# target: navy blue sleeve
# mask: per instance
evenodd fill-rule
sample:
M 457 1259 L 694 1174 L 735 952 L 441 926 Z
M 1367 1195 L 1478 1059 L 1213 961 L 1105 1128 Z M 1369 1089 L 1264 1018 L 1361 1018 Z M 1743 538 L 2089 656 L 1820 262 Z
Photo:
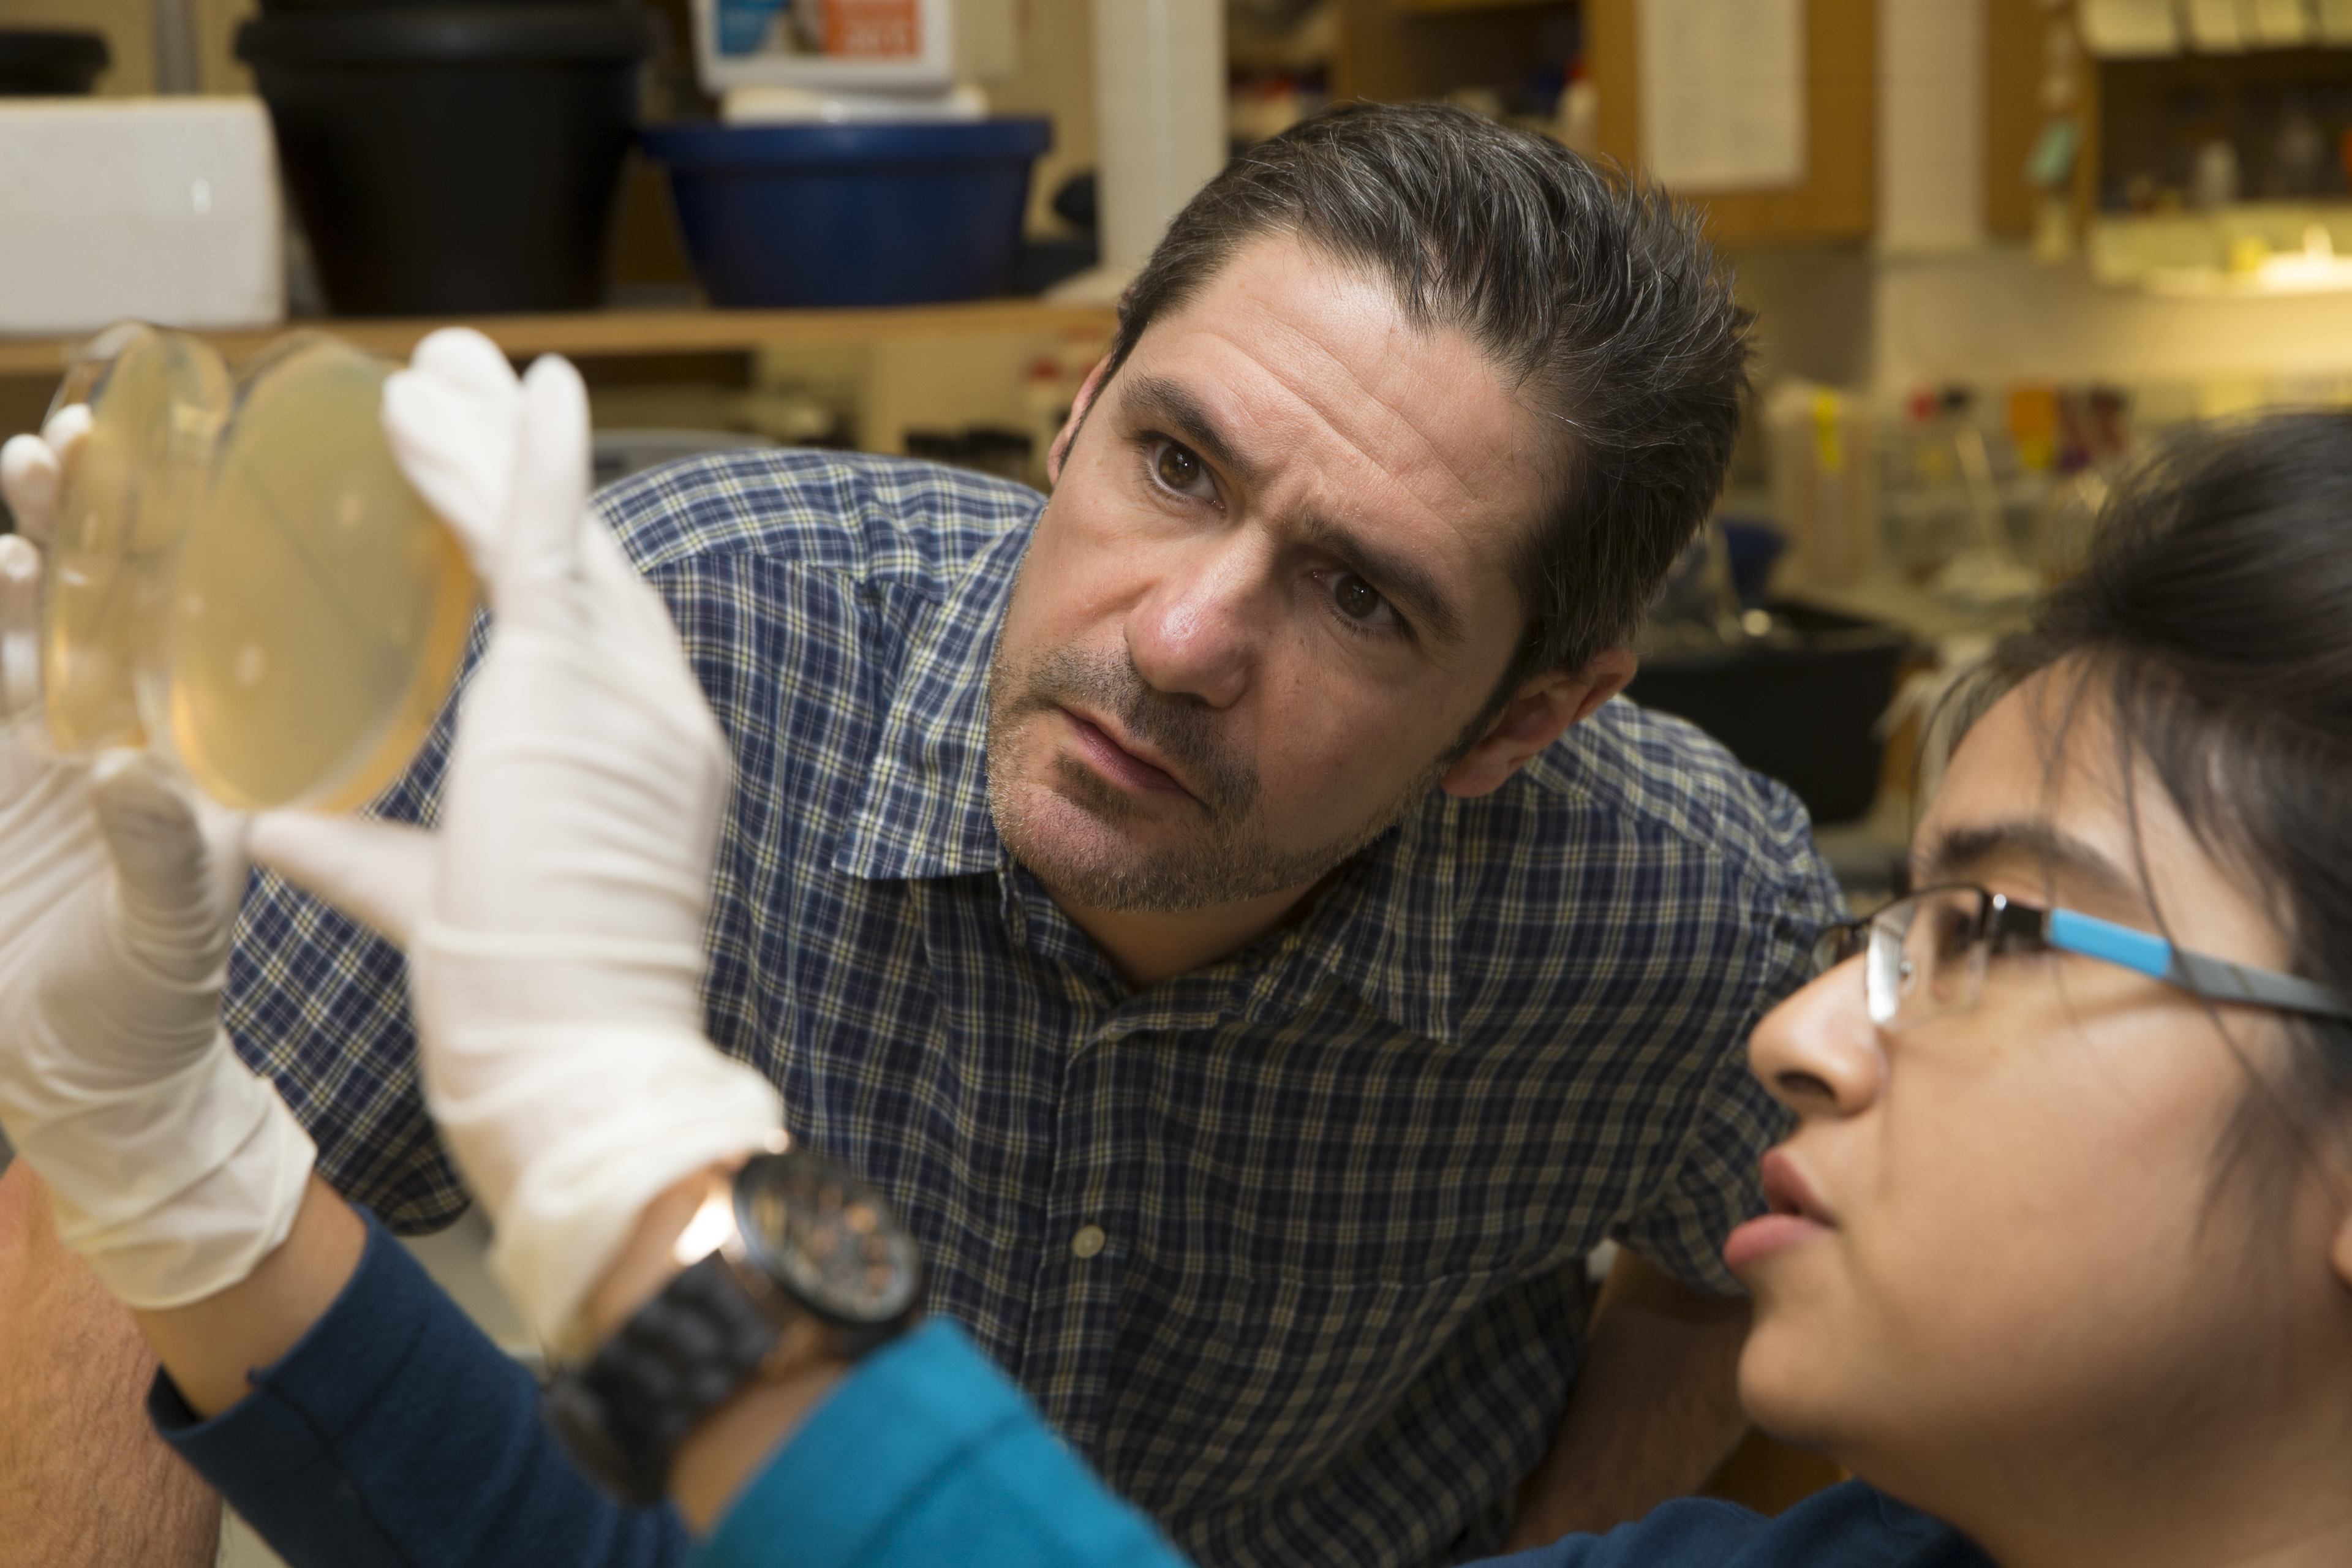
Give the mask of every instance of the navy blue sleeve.
M 373 1217 L 362 1212 L 370 1230 L 361 1265 L 332 1306 L 281 1361 L 251 1375 L 252 1392 L 211 1420 L 199 1420 L 160 1373 L 150 1396 L 150 1412 L 164 1439 L 233 1505 L 293 1568 L 643 1568 L 684 1563 L 689 1540 L 671 1509 L 629 1510 L 612 1500 L 575 1469 L 541 1418 L 537 1387 L 529 1371 L 497 1348 Z
M 1944 1523 L 1907 1508 L 1861 1482 L 1852 1481 L 1826 1489 L 1773 1519 L 1720 1500 L 1693 1498 L 1665 1503 L 1643 1518 L 1601 1535 L 1573 1535 L 1547 1546 L 1486 1562 L 1472 1568 L 1996 1568 L 1973 1543 Z

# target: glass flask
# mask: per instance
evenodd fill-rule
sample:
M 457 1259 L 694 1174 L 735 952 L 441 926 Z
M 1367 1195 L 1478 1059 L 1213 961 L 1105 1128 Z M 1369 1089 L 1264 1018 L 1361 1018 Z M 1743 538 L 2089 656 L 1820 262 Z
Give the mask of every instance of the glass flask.
M 428 732 L 461 662 L 478 602 L 474 582 L 457 542 L 399 474 L 379 426 L 383 384 L 394 366 L 320 334 L 292 334 L 232 373 L 211 345 L 186 334 L 126 322 L 95 338 L 68 371 L 51 410 L 87 404 L 89 431 L 65 461 L 40 594 L 38 734 L 62 755 L 145 744 L 173 756 L 205 793 L 230 807 L 345 809 L 370 800 L 401 773 Z

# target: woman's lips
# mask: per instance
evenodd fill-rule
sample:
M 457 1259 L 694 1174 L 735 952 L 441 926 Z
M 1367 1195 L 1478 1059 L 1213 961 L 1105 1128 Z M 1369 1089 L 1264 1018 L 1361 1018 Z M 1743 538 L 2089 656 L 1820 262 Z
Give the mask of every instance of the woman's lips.
M 1829 1232 L 1829 1226 L 1801 1215 L 1769 1214 L 1749 1220 L 1736 1227 L 1726 1239 L 1721 1255 L 1727 1268 L 1737 1276 L 1767 1255 Z
M 1774 1214 L 1809 1218 L 1825 1226 L 1833 1226 L 1836 1220 L 1789 1152 L 1785 1143 L 1768 1151 L 1759 1163 L 1759 1177 L 1768 1205 Z
M 1134 790 L 1189 795 L 1181 783 L 1169 773 L 1124 749 L 1103 729 L 1085 718 L 1065 710 L 1081 751 L 1097 770 L 1116 783 Z
M 1726 1240 L 1722 1254 L 1727 1267 L 1736 1274 L 1768 1255 L 1834 1229 L 1835 1221 L 1784 1148 L 1774 1148 L 1762 1158 L 1760 1171 L 1765 1196 L 1770 1212 L 1738 1226 Z

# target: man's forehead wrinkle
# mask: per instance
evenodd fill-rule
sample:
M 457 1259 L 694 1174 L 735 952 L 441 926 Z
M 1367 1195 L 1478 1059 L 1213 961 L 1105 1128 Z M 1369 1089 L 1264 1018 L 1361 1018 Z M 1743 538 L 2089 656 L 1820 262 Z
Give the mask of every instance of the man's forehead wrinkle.
M 1417 500 L 1433 514 L 1444 518 L 1464 506 L 1475 507 L 1487 499 L 1479 487 L 1460 472 L 1436 442 L 1389 398 L 1367 384 L 1352 365 L 1333 351 L 1314 332 L 1275 317 L 1268 323 L 1286 334 L 1298 347 L 1333 367 L 1387 417 L 1377 422 L 1387 427 L 1377 434 L 1385 440 L 1402 433 L 1423 461 L 1418 467 L 1441 471 L 1455 493 L 1452 498 L 1432 499 L 1419 494 L 1419 487 L 1401 479 L 1393 468 L 1341 428 L 1327 401 L 1297 384 L 1297 379 L 1268 369 L 1268 374 L 1315 422 L 1349 449 L 1414 493 Z M 1202 328 L 1263 367 L 1261 352 L 1234 330 L 1218 322 Z
M 1462 641 L 1462 608 L 1436 578 L 1357 530 L 1334 525 L 1365 516 L 1358 496 L 1344 494 L 1276 506 L 1298 534 L 1318 544 L 1339 546 L 1358 565 L 1402 596 L 1409 607 L 1419 611 L 1434 643 L 1449 647 Z M 1181 380 L 1139 369 L 1121 394 L 1121 410 L 1132 422 L 1147 426 L 1158 421 L 1172 426 L 1171 434 L 1199 441 L 1212 457 L 1228 463 L 1251 488 L 1273 489 L 1282 478 L 1284 445 L 1278 445 L 1258 463 L 1226 421 L 1218 419 Z M 1438 521 L 1458 534 L 1463 531 L 1447 513 L 1432 509 Z M 1298 397 L 1328 428 L 1329 424 L 1307 398 Z M 1297 398 L 1296 389 L 1276 376 L 1285 392 Z
M 1474 531 L 1463 526 L 1460 511 L 1420 494 L 1420 487 L 1400 478 L 1395 471 L 1342 430 L 1315 399 L 1285 384 L 1286 388 L 1309 416 L 1343 446 L 1406 492 L 1441 527 L 1461 543 L 1472 570 L 1483 561 Z M 1360 496 L 1353 491 L 1325 492 L 1325 499 L 1310 501 L 1299 509 L 1294 521 L 1306 534 L 1356 533 L 1356 529 L 1333 529 L 1326 523 L 1361 524 L 1368 516 Z M 1425 447 L 1431 446 L 1409 422 L 1399 417 L 1391 422 L 1411 430 Z M 1429 629 L 1449 643 L 1459 639 L 1446 636 L 1444 625 L 1433 625 Z M 1439 623 L 1454 619 L 1439 608 L 1434 613 Z M 1465 495 L 1475 501 L 1475 493 L 1465 489 Z M 1392 573 L 1389 579 L 1392 587 L 1397 582 Z M 1448 466 L 1447 474 L 1459 481 Z M 1424 615 L 1433 607 L 1424 603 Z

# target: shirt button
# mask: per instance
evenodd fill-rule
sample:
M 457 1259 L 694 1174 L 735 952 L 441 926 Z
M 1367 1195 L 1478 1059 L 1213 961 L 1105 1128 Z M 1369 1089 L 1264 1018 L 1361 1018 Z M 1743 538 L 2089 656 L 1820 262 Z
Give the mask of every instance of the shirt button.
M 1099 1226 L 1089 1224 L 1078 1229 L 1072 1237 L 1071 1249 L 1074 1255 L 1080 1259 L 1089 1259 L 1099 1254 L 1107 1243 L 1106 1234 Z

